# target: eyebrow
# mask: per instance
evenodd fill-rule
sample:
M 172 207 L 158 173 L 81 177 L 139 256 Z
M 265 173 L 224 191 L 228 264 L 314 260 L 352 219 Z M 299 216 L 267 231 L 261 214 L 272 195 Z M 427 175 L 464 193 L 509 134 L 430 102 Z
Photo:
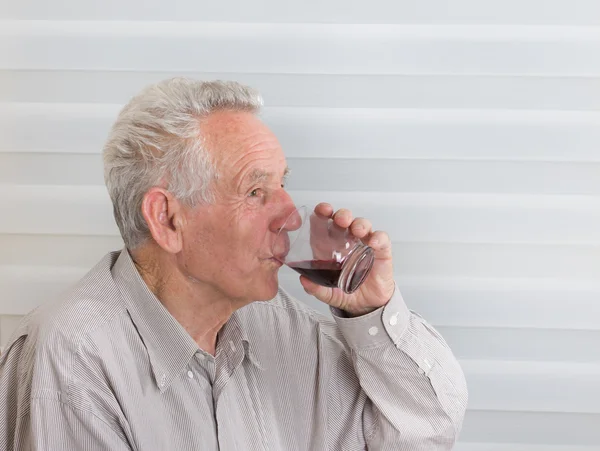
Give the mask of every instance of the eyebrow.
M 267 180 L 271 174 L 261 169 L 256 169 L 251 172 L 249 176 L 249 180 L 253 183 L 261 182 Z
M 251 172 L 249 176 L 249 179 L 252 183 L 256 183 L 261 182 L 267 180 L 274 174 L 260 169 L 256 169 Z M 284 171 L 283 177 L 284 179 L 288 177 L 290 173 L 290 170 L 287 166 Z

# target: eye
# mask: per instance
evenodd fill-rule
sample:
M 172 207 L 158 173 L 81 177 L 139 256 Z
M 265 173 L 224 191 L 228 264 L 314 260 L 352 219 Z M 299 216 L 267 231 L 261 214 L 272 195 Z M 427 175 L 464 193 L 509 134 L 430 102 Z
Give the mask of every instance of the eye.
M 259 193 L 259 189 L 258 188 L 253 190 L 249 193 L 249 197 L 257 197 Z

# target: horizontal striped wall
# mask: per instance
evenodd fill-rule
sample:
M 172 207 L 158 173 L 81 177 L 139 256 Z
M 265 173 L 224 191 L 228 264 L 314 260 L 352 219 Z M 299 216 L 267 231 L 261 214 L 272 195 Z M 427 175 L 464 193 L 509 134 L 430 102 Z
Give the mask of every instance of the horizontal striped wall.
M 102 179 L 101 147 L 118 110 L 141 87 L 167 77 L 185 75 L 203 79 L 228 78 L 251 84 L 262 91 L 267 106 L 261 115 L 281 140 L 293 172 L 289 189 L 298 204 L 326 200 L 372 219 L 377 228 L 388 231 L 394 241 L 396 278 L 410 307 L 434 323 L 452 346 L 463 365 L 470 386 L 470 403 L 458 451 L 590 451 L 600 449 L 600 224 L 600 3 L 594 0 L 416 1 L 310 0 L 289 5 L 273 0 L 261 1 L 262 8 L 240 0 L 200 3 L 187 0 L 106 2 L 33 0 L 0 4 L 0 260 L 0 344 L 5 344 L 22 314 L 56 296 L 85 273 L 105 253 L 122 245 Z M 317 309 L 324 307 L 305 297 L 293 273 L 283 269 L 282 285 Z

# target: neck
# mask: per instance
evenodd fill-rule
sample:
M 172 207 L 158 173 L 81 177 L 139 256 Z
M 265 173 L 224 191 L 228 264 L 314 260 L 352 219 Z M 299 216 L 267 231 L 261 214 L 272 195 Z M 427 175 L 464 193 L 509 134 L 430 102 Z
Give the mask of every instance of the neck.
M 166 253 L 154 245 L 148 245 L 130 253 L 137 269 L 145 283 L 170 313 L 185 329 L 196 342 L 200 348 L 214 356 L 216 354 L 217 334 L 238 307 L 234 301 L 227 298 L 213 287 L 208 284 L 192 279 L 181 272 L 178 267 L 175 255 Z

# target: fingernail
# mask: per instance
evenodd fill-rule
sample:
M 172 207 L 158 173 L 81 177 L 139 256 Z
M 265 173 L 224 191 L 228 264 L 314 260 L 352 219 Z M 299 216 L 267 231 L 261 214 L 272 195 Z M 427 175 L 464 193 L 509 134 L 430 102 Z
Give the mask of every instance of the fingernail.
M 379 245 L 379 241 L 375 239 L 376 240 L 371 241 L 370 245 L 372 246 L 370 247 L 377 247 Z

